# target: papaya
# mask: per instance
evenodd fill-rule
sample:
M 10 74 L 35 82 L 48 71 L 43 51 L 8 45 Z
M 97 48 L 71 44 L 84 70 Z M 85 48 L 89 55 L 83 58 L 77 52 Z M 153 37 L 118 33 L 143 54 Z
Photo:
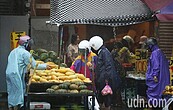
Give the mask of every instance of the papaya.
M 82 74 L 78 73 L 76 74 L 79 79 L 84 80 L 87 78 Z
M 57 72 L 66 73 L 67 72 L 67 68 L 61 68 L 57 70 Z
M 64 73 L 68 76 L 70 75 L 74 75 L 76 73 L 72 72 L 68 72 Z
M 41 77 L 39 81 L 42 82 L 48 82 L 46 79 L 42 78 Z
M 42 60 L 42 61 L 48 58 L 48 54 L 46 53 L 42 53 L 40 56 L 40 60 Z
M 31 79 L 32 84 L 33 83 L 34 83 L 38 82 L 34 79 Z
M 85 78 L 87 79 L 83 80 L 83 82 L 88 83 L 92 83 L 92 82 L 89 78 Z
M 39 81 L 41 77 L 37 75 L 33 75 L 32 77 L 35 81 Z

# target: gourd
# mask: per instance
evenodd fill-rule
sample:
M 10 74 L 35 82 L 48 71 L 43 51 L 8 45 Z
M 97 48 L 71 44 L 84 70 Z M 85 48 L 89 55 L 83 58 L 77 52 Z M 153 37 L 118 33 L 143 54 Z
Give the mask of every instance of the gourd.
M 79 88 L 79 90 L 87 89 L 87 86 L 85 85 L 80 85 Z
M 74 84 L 72 84 L 68 87 L 73 90 L 78 89 L 78 85 Z

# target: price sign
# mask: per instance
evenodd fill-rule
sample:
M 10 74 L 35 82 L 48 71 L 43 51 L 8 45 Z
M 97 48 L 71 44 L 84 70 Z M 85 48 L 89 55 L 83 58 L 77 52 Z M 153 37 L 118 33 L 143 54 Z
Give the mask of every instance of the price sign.
M 145 49 L 136 49 L 135 51 L 136 59 L 135 68 L 136 66 L 136 71 L 139 72 L 145 73 L 147 69 L 147 65 L 148 51 Z
M 135 50 L 136 60 L 138 60 L 147 59 L 148 57 L 148 51 L 145 49 L 137 49 Z
M 147 68 L 147 60 L 143 59 L 145 60 L 137 60 L 135 65 L 136 67 L 136 71 L 139 72 L 146 72 Z

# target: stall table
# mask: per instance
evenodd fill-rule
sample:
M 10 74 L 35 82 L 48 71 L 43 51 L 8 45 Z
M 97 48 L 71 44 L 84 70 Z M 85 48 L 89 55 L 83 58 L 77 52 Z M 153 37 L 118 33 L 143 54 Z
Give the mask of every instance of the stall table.
M 95 102 L 95 97 L 94 93 L 63 93 L 57 94 L 53 93 L 41 92 L 38 93 L 30 92 L 27 94 L 27 100 L 26 98 L 27 105 L 26 105 L 28 110 L 30 110 L 30 103 L 34 98 L 34 101 L 36 97 L 39 98 L 43 97 L 46 98 L 50 97 L 57 98 L 58 101 L 58 97 L 68 97 L 66 98 L 71 97 L 69 98 L 74 97 L 84 97 L 84 109 L 87 110 L 88 110 L 88 96 L 92 96 L 92 110 L 94 110 Z M 68 103 L 67 101 L 66 103 Z
M 125 100 L 127 103 L 127 99 L 130 97 L 127 97 L 127 89 L 129 89 L 129 88 L 134 90 L 134 96 L 138 96 L 137 95 L 141 96 L 146 97 L 146 90 L 147 86 L 146 88 L 145 78 L 143 77 L 137 77 L 129 76 L 130 75 L 126 76 L 125 85 L 125 90 L 124 88 L 125 94 Z

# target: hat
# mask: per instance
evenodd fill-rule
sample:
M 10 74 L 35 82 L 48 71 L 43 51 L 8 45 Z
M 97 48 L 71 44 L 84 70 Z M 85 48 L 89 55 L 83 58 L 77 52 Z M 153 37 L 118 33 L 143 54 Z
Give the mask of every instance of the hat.
M 132 37 L 128 35 L 124 36 L 123 39 L 125 39 L 128 43 L 132 42 L 130 43 L 134 43 L 134 41 Z
M 142 36 L 141 35 L 139 44 L 143 44 L 146 40 L 147 42 L 148 37 L 146 36 Z
M 19 45 L 23 45 L 26 41 L 27 43 L 30 38 L 29 36 L 25 35 L 20 37 L 18 43 L 19 41 Z

